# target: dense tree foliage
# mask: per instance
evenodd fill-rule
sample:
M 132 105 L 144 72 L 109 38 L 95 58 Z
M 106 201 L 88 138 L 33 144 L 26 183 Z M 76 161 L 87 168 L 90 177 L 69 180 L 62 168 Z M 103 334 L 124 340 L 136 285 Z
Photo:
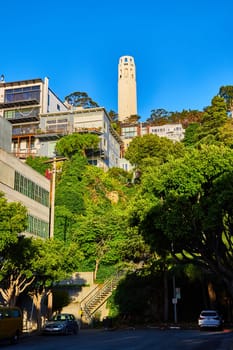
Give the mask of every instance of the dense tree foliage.
M 144 176 L 142 183 L 142 192 L 133 204 L 132 217 L 132 223 L 138 226 L 149 244 L 160 254 L 171 252 L 172 246 L 177 259 L 188 261 L 199 264 L 206 270 L 210 270 L 224 281 L 233 297 L 232 273 L 233 259 L 232 232 L 233 213 L 231 204 L 233 193 L 233 189 L 231 180 L 233 173 L 233 152 L 227 148 L 213 146 L 209 147 L 205 146 L 198 150 L 193 150 L 189 152 L 182 158 L 163 164 Z
M 129 160 L 131 164 L 137 167 L 141 167 L 143 160 L 150 159 L 151 161 L 151 158 L 156 159 L 158 164 L 162 163 L 166 161 L 172 156 L 178 157 L 182 156 L 184 152 L 184 148 L 182 144 L 178 142 L 174 142 L 164 137 L 160 137 L 156 135 L 151 134 L 141 137 L 135 137 L 130 143 L 125 155 L 125 158 Z
M 212 100 L 210 105 L 205 108 L 201 118 L 200 123 L 190 123 L 185 132 L 185 137 L 183 141 L 186 146 L 197 146 L 201 144 L 213 144 L 218 145 L 225 144 L 224 136 L 227 134 L 224 131 L 228 121 L 227 109 L 226 104 L 223 98 L 219 96 L 215 96 Z M 229 143 L 229 136 L 227 141 Z
M 99 145 L 99 137 L 94 134 L 88 133 L 86 134 L 73 134 L 65 136 L 59 140 L 56 144 L 56 150 L 58 154 L 65 156 L 69 158 L 70 158 L 77 153 L 79 153 L 85 155 L 85 151 L 86 152 L 91 149 L 94 150 L 98 149 Z
M 51 169 L 51 164 L 48 163 L 49 159 L 48 157 L 33 157 L 31 156 L 26 159 L 26 164 L 27 164 L 42 175 L 45 175 L 47 170 L 50 169 Z
M 0 192 L 0 249 L 1 255 L 8 250 L 10 246 L 16 242 L 18 238 L 18 234 L 24 232 L 28 224 L 27 219 L 27 210 L 23 205 L 18 202 L 7 202 L 7 201 L 2 192 Z
M 199 123 L 201 120 L 203 112 L 202 111 L 194 110 L 182 110 L 181 112 L 177 111 L 173 112 L 169 112 L 164 109 L 160 108 L 161 109 L 156 109 L 151 111 L 150 119 L 149 117 L 145 122 L 156 125 L 160 125 L 174 123 L 181 123 L 184 128 L 187 128 L 190 123 Z
M 227 85 L 229 86 L 221 86 L 219 90 L 219 96 L 223 98 L 224 98 L 225 102 L 226 102 L 227 110 L 232 113 L 233 107 L 233 86 L 229 85 L 231 86 Z
M 141 236 L 136 232 L 127 229 L 127 217 L 126 213 L 127 201 L 133 190 L 128 184 L 130 180 L 129 176 L 126 172 L 112 169 L 106 172 L 99 168 L 87 164 L 86 159 L 76 155 L 71 160 L 66 162 L 61 176 L 56 187 L 56 209 L 55 236 L 66 241 L 73 241 L 79 244 L 81 250 L 85 257 L 82 265 L 82 269 L 95 271 L 96 276 L 101 263 L 106 266 L 120 265 L 118 263 L 134 261 L 136 265 L 147 249 Z
M 212 99 L 211 105 L 200 111 L 167 112 L 163 110 L 154 110 L 153 118 L 159 123 L 180 122 L 186 129 L 184 141 L 180 143 L 153 135 L 133 138 L 126 153 L 126 157 L 139 173 L 140 179 L 136 186 L 133 174 L 114 168 L 106 172 L 99 168 L 89 165 L 86 157 L 88 150 L 98 148 L 99 139 L 90 135 L 70 135 L 60 140 L 57 145 L 57 151 L 67 158 L 56 178 L 55 239 L 60 241 L 56 248 L 66 258 L 70 268 L 57 262 L 53 248 L 48 246 L 42 247 L 37 251 L 38 269 L 34 268 L 38 276 L 46 275 L 45 279 L 34 280 L 31 284 L 33 295 L 40 299 L 42 291 L 47 290 L 53 281 L 74 269 L 91 270 L 98 276 L 98 272 L 103 268 L 107 278 L 107 270 L 110 266 L 112 271 L 120 266 L 133 266 L 135 271 L 121 285 L 116 298 L 121 313 L 151 317 L 153 313 L 163 314 L 166 321 L 168 313 L 171 285 L 172 273 L 189 285 L 194 284 L 205 288 L 210 281 L 216 287 L 218 281 L 233 296 L 233 246 L 232 242 L 233 222 L 232 200 L 233 196 L 232 178 L 233 174 L 233 121 L 228 117 L 231 89 L 222 89 L 219 94 Z M 11 228 L 5 218 L 4 225 L 8 239 Z M 8 246 L 7 240 L 3 239 L 2 249 Z M 25 267 L 29 281 L 31 269 Z M 141 285 L 146 296 L 141 300 Z M 21 229 L 17 227 L 15 231 L 15 238 Z M 52 265 L 53 261 L 56 273 L 52 274 Z M 43 264 L 48 265 L 48 270 L 43 271 Z M 9 209 L 3 199 L 3 208 Z M 134 116 L 129 122 L 137 122 Z M 16 226 L 16 221 L 13 214 L 12 220 Z M 191 267 L 197 265 L 198 271 Z M 14 238 L 11 244 L 17 244 Z M 51 263 L 48 255 L 51 251 Z M 135 298 L 131 298 L 133 289 Z M 158 284 L 161 289 L 158 293 Z
M 160 109 L 154 109 L 151 111 L 150 118 L 147 119 L 147 122 L 152 123 L 159 121 L 162 119 L 165 119 L 167 121 L 171 114 L 171 112 L 169 112 L 162 108 L 158 108 Z
M 81 107 L 85 109 L 88 108 L 93 108 L 98 107 L 98 104 L 90 98 L 86 92 L 73 92 L 65 97 L 65 101 L 66 101 L 71 105 L 75 107 Z

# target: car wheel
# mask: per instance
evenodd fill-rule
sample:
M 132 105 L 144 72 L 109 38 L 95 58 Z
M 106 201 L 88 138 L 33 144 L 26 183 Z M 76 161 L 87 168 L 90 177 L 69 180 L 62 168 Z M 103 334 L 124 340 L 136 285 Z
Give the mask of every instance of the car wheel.
M 70 334 L 69 333 L 68 327 L 66 327 L 63 334 L 66 335 Z
M 19 332 L 17 331 L 11 339 L 11 344 L 15 344 L 19 342 Z

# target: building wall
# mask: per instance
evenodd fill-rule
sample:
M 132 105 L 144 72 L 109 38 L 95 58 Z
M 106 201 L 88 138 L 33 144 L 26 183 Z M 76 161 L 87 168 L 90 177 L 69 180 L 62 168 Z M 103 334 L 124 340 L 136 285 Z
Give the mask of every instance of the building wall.
M 29 217 L 30 228 L 23 234 L 39 236 L 45 238 L 49 237 L 49 225 L 50 205 L 49 201 L 50 195 L 50 184 L 49 180 L 13 156 L 2 149 L 0 149 L 0 189 L 4 194 L 7 200 L 11 202 L 19 202 L 27 208 Z M 44 195 L 44 200 L 40 200 Z M 20 181 L 16 181 L 20 178 Z M 18 191 L 16 189 L 18 185 Z
M 8 152 L 12 151 L 11 150 L 11 143 L 12 127 L 10 123 L 6 120 L 0 116 L 0 147 Z
M 123 56 L 119 58 L 118 71 L 118 121 L 122 121 L 126 118 L 132 115 L 137 115 L 137 102 L 136 79 L 136 69 L 133 57 L 129 56 Z

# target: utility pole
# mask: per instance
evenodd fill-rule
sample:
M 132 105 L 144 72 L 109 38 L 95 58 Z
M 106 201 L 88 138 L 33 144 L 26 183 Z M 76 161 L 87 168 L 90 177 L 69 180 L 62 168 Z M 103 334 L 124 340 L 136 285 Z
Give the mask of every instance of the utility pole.
M 54 238 L 54 221 L 55 203 L 55 192 L 56 178 L 57 168 L 56 163 L 62 161 L 67 160 L 67 158 L 66 157 L 62 157 L 58 158 L 56 156 L 52 159 L 44 162 L 45 163 L 52 163 L 52 175 L 50 181 L 50 210 L 49 229 L 49 238 L 52 239 Z
M 55 191 L 56 173 L 56 158 L 57 157 L 53 158 L 52 167 L 52 174 L 51 183 L 50 200 L 50 223 L 49 238 L 52 239 L 54 238 L 54 222 L 55 196 Z

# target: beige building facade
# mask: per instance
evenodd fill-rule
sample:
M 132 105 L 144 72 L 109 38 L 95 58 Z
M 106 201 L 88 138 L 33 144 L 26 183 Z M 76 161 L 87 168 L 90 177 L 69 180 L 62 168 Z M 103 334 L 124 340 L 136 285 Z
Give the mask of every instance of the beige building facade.
M 21 234 L 45 238 L 49 238 L 50 220 L 50 181 L 46 178 L 6 151 L 0 148 L 0 191 L 4 193 L 5 198 L 10 202 L 19 202 L 27 208 L 28 216 L 28 227 L 26 231 Z
M 137 115 L 137 101 L 136 78 L 136 68 L 133 56 L 123 56 L 119 58 L 118 71 L 118 120 L 121 122 L 132 115 Z

